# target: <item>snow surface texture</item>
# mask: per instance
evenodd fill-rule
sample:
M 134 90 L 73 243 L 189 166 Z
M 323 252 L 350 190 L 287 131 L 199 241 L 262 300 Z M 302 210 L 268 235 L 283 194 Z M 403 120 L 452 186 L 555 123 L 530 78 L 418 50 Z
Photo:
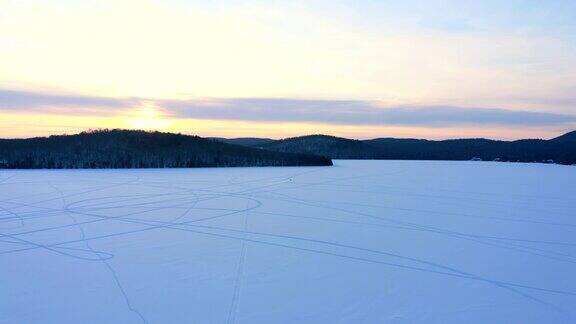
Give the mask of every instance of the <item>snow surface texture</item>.
M 576 169 L 568 166 L 479 162 L 367 161 L 336 161 L 335 167 L 130 170 L 41 170 L 0 172 L 0 323 L 440 323 L 576 323 Z

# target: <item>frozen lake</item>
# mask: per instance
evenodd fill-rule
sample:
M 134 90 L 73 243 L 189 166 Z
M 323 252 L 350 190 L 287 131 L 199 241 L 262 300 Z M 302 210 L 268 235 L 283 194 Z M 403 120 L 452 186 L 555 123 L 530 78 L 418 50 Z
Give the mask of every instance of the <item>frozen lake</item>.
M 371 161 L 335 161 L 335 167 L 132 170 L 54 170 L 0 171 L 0 323 L 437 323 L 576 323 L 576 167 L 552 165 L 475 162 Z

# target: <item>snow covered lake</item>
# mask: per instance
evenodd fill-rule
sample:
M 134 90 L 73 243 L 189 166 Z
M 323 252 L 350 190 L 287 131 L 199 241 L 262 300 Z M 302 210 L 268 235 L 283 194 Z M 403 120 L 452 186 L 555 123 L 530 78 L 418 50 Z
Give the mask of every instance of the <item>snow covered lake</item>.
M 417 323 L 576 323 L 576 167 L 554 165 L 471 162 L 381 161 L 335 161 L 335 167 L 130 170 L 56 170 L 0 171 L 0 323 Z

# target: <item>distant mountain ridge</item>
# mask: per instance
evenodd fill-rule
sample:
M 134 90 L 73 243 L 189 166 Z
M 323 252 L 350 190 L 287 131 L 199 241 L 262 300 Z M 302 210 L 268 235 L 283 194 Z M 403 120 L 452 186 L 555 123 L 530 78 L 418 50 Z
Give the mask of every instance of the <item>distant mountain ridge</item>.
M 552 139 L 550 140 L 553 141 L 560 142 L 558 141 L 567 142 L 576 142 L 576 131 L 572 131 L 572 132 L 567 133 Z
M 252 137 L 240 138 L 231 138 L 231 139 L 216 137 L 211 137 L 207 139 L 211 139 L 223 142 L 230 144 L 246 146 L 259 146 L 274 141 L 273 139 L 265 138 L 256 138 Z
M 102 168 L 165 168 L 188 167 L 228 167 L 251 166 L 323 166 L 332 165 L 332 161 L 328 158 L 314 155 L 263 150 L 255 148 L 224 143 L 195 136 L 168 133 L 125 130 L 100 130 L 71 135 L 65 135 L 24 139 L 0 139 L 0 168 L 43 169 Z
M 467 139 L 439 140 L 381 138 L 366 140 L 357 140 L 325 135 L 310 135 L 279 140 L 264 138 L 205 138 L 179 134 L 126 130 L 101 130 L 76 134 L 24 139 L 0 139 L 0 168 L 45 168 L 52 169 L 85 168 L 149 168 L 204 167 L 267 166 L 311 166 L 332 165 L 332 159 L 455 160 L 477 160 L 576 164 L 576 130 L 549 140 L 533 139 L 502 141 L 479 138 Z
M 310 135 L 279 140 L 264 140 L 260 142 L 253 138 L 244 145 L 273 151 L 322 155 L 334 159 L 378 159 L 409 160 L 478 160 L 524 162 L 540 162 L 566 164 L 576 164 L 576 130 L 549 140 L 533 139 L 527 139 L 512 141 L 503 141 L 480 138 L 469 139 L 436 140 L 414 139 L 380 138 L 365 140 L 357 140 L 325 135 Z M 237 143 L 243 143 L 242 139 L 233 139 Z

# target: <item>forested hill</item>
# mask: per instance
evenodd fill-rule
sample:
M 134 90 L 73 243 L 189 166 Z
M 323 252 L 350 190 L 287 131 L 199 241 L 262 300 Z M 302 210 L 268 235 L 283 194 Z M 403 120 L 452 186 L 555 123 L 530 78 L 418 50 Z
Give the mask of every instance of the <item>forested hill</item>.
M 224 143 L 219 141 L 178 134 L 125 130 L 100 130 L 77 134 L 26 139 L 0 139 L 0 168 L 21 168 L 25 169 L 36 168 L 60 169 L 81 168 L 162 168 L 185 167 L 228 167 L 251 166 L 324 166 L 333 164 L 329 158 L 307 154 L 278 152 Z
M 512 141 L 500 141 L 485 139 L 461 139 L 436 141 L 417 139 L 407 139 L 381 138 L 369 140 L 356 140 L 323 135 L 314 135 L 260 142 L 253 138 L 246 143 L 257 143 L 249 146 L 282 152 L 317 154 L 335 159 L 385 159 L 408 160 L 464 160 L 479 159 L 491 161 L 545 162 L 549 163 L 576 164 L 576 130 L 550 140 L 531 139 Z M 243 143 L 242 139 L 235 139 L 235 143 Z

